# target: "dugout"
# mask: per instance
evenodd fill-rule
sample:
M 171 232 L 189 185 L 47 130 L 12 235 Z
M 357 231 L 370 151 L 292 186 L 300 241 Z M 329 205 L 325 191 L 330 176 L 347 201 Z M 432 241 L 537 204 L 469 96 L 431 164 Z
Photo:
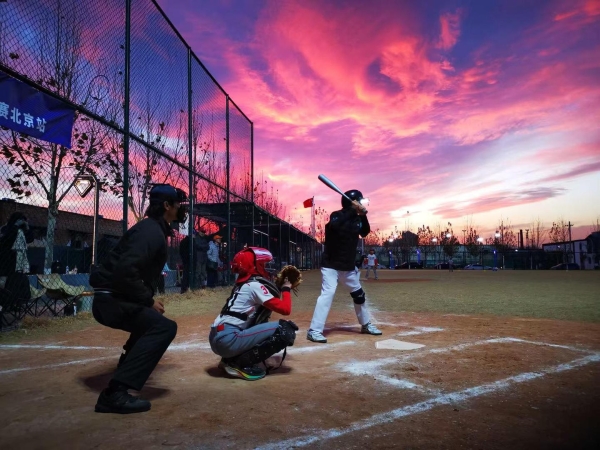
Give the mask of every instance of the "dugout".
M 280 219 L 252 203 L 239 201 L 226 203 L 195 203 L 191 214 L 196 218 L 202 218 L 217 224 L 226 246 L 227 259 L 229 260 L 246 245 L 266 248 L 273 254 L 274 260 L 273 267 L 278 269 L 287 264 L 293 264 L 301 270 L 308 270 L 319 267 L 322 253 L 322 245 L 311 236 L 287 222 Z M 225 232 L 230 227 L 231 232 Z

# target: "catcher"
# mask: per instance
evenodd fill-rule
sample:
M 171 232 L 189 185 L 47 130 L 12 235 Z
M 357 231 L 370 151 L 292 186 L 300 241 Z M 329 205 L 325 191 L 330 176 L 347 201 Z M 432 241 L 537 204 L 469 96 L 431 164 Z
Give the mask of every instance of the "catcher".
M 286 347 L 293 345 L 298 327 L 291 321 L 281 319 L 277 322 L 268 322 L 272 311 L 288 316 L 291 312 L 291 290 L 296 291 L 302 280 L 300 272 L 293 266 L 285 266 L 277 277 L 275 283 L 271 282 L 264 265 L 273 259 L 271 253 L 264 248 L 248 247 L 237 253 L 232 260 L 232 270 L 238 277 L 230 295 L 211 328 L 209 339 L 212 351 L 223 358 L 219 365 L 229 375 L 247 380 L 257 380 L 264 377 L 271 368 L 266 368 L 265 360 L 274 354 L 284 350 L 282 361 L 285 357 Z M 266 370 L 259 366 L 260 361 L 265 365 Z

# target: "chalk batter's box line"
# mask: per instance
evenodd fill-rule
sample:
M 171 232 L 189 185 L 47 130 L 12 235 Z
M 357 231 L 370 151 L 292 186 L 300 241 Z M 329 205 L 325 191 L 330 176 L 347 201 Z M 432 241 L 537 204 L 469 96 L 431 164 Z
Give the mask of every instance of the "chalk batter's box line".
M 101 350 L 119 351 L 120 347 L 94 346 L 60 345 L 57 343 L 51 343 L 49 344 L 4 344 L 0 345 L 0 350 L 13 350 L 17 349 L 24 350 Z M 211 348 L 206 339 L 195 339 L 173 344 L 169 347 L 168 351 L 208 350 Z M 444 331 L 442 328 L 433 327 L 411 326 L 404 322 L 398 324 L 378 322 L 379 325 L 399 327 L 407 327 L 413 330 L 404 332 L 398 334 L 398 336 L 405 336 Z M 295 351 L 306 352 L 312 352 L 313 346 L 295 347 Z M 359 325 L 341 325 L 334 328 L 355 329 L 359 328 Z M 339 345 L 345 345 L 341 343 L 336 343 Z
M 493 343 L 522 343 L 561 348 L 587 354 L 587 356 L 561 364 L 540 369 L 536 371 L 522 373 L 493 382 L 449 393 L 441 393 L 423 401 L 370 416 L 341 427 L 315 431 L 311 434 L 269 443 L 255 448 L 258 450 L 274 450 L 282 448 L 298 448 L 331 439 L 339 438 L 348 434 L 387 424 L 403 418 L 428 411 L 438 406 L 455 404 L 463 402 L 510 388 L 515 385 L 572 370 L 594 363 L 600 362 L 600 353 L 575 347 L 524 340 L 516 338 L 497 338 L 449 347 L 442 349 L 432 349 L 427 352 L 419 352 L 419 356 L 429 353 L 441 353 L 446 351 L 461 350 L 472 346 Z M 391 362 L 410 358 L 411 354 L 404 358 L 386 358 L 378 361 Z M 406 380 L 396 380 L 400 382 L 404 381 L 411 383 Z
M 400 379 L 375 372 L 397 362 L 403 362 L 430 354 L 435 354 L 444 353 L 452 351 L 461 351 L 471 347 L 488 344 L 499 343 L 517 343 L 563 349 L 575 352 L 583 353 L 589 355 L 600 355 L 600 353 L 585 349 L 564 345 L 533 341 L 509 337 L 505 338 L 493 338 L 469 343 L 465 343 L 443 348 L 435 348 L 424 351 L 412 353 L 401 357 L 383 358 L 378 360 L 363 362 L 364 363 L 355 362 L 339 364 L 337 369 L 359 376 L 369 376 L 378 381 L 399 389 L 406 389 L 415 390 L 427 395 L 439 395 L 444 394 L 442 390 L 429 388 L 418 384 L 406 379 Z
M 0 370 L 0 375 L 8 375 L 21 372 L 34 370 L 59 368 L 65 366 L 85 364 L 108 359 L 116 359 L 116 356 L 105 356 L 94 358 L 88 358 L 38 366 L 21 367 L 10 369 Z M 325 346 L 319 345 L 307 346 L 295 348 L 294 354 L 303 353 L 309 353 L 327 350 L 331 350 L 334 348 L 351 345 L 355 345 L 356 341 L 343 341 Z M 210 345 L 207 343 L 187 343 L 176 344 L 174 349 L 169 348 L 172 352 L 195 350 L 210 350 Z M 119 348 L 104 347 L 83 347 L 85 349 L 106 349 L 117 352 Z M 42 346 L 24 347 L 37 349 L 39 347 L 43 349 L 57 349 L 58 346 L 50 345 L 52 346 Z M 20 346 L 10 346 L 9 348 L 14 349 L 23 348 Z M 71 349 L 81 349 L 82 347 L 68 347 Z M 58 347 L 59 350 L 63 347 Z

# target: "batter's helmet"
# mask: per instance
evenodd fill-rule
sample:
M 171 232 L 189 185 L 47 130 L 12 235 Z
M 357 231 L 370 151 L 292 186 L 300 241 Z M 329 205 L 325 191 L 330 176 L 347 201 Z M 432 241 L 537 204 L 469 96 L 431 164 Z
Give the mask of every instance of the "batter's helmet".
M 345 192 L 345 195 L 349 197 L 351 200 L 355 200 L 359 201 L 363 199 L 363 194 L 358 190 L 354 189 Z M 341 202 L 343 208 L 347 208 L 351 206 L 351 202 L 347 199 L 344 197 L 342 197 Z
M 264 265 L 273 259 L 273 255 L 266 249 L 257 247 L 249 247 L 242 250 L 235 255 L 232 261 L 232 272 L 238 274 L 238 277 L 235 283 L 245 282 L 253 275 L 257 275 L 269 279 L 270 277 Z

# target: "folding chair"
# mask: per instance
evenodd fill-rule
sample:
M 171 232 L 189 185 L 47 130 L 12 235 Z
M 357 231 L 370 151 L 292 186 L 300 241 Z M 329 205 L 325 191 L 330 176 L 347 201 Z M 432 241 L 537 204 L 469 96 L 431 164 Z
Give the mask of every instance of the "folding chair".
M 37 317 L 36 311 L 37 301 L 45 294 L 45 289 L 39 290 L 30 285 L 31 297 L 29 298 L 23 298 L 13 294 L 12 292 L 6 289 L 0 289 L 0 329 L 8 328 L 9 329 L 16 328 L 26 315 Z
M 81 297 L 87 295 L 94 295 L 90 292 L 86 292 L 86 286 L 76 286 L 70 285 L 64 282 L 59 274 L 50 274 L 48 275 L 38 275 L 38 282 L 45 290 L 45 295 L 42 299 L 45 306 L 45 310 L 49 310 L 53 316 L 57 316 L 62 312 L 68 310 L 76 305 L 76 301 Z

